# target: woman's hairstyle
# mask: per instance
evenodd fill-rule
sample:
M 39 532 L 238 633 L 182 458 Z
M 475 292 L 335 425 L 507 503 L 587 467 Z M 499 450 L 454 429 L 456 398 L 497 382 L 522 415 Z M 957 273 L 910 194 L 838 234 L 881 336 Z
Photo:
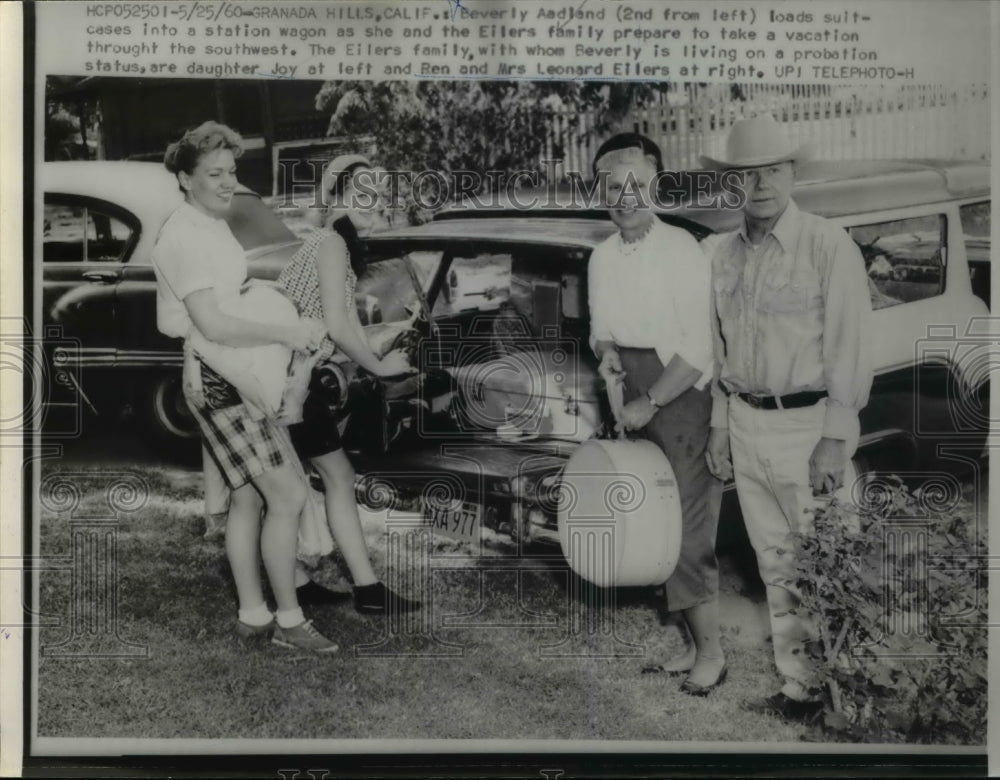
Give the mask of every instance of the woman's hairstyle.
M 661 151 L 658 145 L 646 136 L 636 133 L 620 133 L 605 141 L 598 149 L 594 157 L 592 165 L 592 172 L 596 176 L 602 165 L 606 166 L 616 161 L 630 161 L 638 156 L 647 157 L 654 166 L 658 174 L 664 170 Z
M 327 166 L 318 184 L 320 202 L 327 203 L 327 196 L 332 196 L 335 200 L 341 196 L 346 188 L 347 184 L 358 170 L 372 167 L 370 162 L 366 157 L 356 154 L 344 154 L 333 159 Z M 356 276 L 360 277 L 364 268 L 367 251 L 367 246 L 361 239 L 353 222 L 345 213 L 330 224 L 330 228 L 342 237 L 348 249 L 351 267 Z
M 243 151 L 243 141 L 239 134 L 227 126 L 214 121 L 207 121 L 197 127 L 186 131 L 182 137 L 168 146 L 164 156 L 164 163 L 167 170 L 176 175 L 181 172 L 191 175 L 202 156 L 220 149 L 229 149 L 235 157 L 241 156 Z
M 356 277 L 360 278 L 366 264 L 367 247 L 360 237 L 356 228 L 349 216 L 345 214 L 333 222 L 330 227 L 343 238 L 348 249 L 351 268 L 354 272 Z
M 324 203 L 328 196 L 332 195 L 336 198 L 342 195 L 348 183 L 359 169 L 372 167 L 370 161 L 363 155 L 351 153 L 340 155 L 331 160 L 324 170 L 319 182 L 319 186 Z
M 339 172 L 333 177 L 328 194 L 335 196 L 341 195 L 344 191 L 348 183 L 359 169 L 367 168 L 371 167 L 369 163 L 359 161 L 345 168 Z

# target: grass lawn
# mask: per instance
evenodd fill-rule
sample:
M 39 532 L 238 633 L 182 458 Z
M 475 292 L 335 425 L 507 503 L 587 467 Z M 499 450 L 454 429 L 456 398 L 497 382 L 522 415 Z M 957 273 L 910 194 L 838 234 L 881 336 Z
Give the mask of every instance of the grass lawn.
M 679 679 L 640 671 L 680 650 L 683 641 L 676 627 L 662 626 L 644 591 L 617 590 L 615 609 L 596 609 L 572 594 L 564 567 L 519 561 L 499 539 L 488 538 L 477 557 L 451 540 L 433 537 L 419 577 L 388 565 L 385 516 L 365 513 L 364 525 L 376 569 L 391 583 L 424 600 L 425 609 L 405 620 L 361 617 L 348 602 L 306 610 L 319 628 L 342 646 L 338 655 L 320 657 L 281 649 L 264 642 L 243 643 L 234 634 L 235 598 L 222 545 L 203 541 L 199 473 L 141 465 L 129 470 L 147 484 L 148 498 L 103 531 L 102 541 L 117 547 L 118 599 L 116 614 L 93 610 L 92 587 L 67 568 L 40 572 L 40 614 L 61 624 L 42 628 L 37 700 L 38 735 L 43 737 L 312 739 L 360 738 L 731 741 L 793 742 L 824 739 L 818 732 L 750 711 L 747 706 L 777 689 L 761 596 L 738 575 L 731 559 L 723 559 L 721 604 L 730 672 L 728 681 L 708 698 L 694 699 L 678 692 Z M 40 552 L 46 560 L 73 560 L 73 530 L 65 507 L 41 508 Z M 105 497 L 109 473 L 96 470 L 67 478 L 80 489 L 75 523 L 110 516 Z M 350 591 L 335 554 L 318 569 L 317 579 L 334 588 Z

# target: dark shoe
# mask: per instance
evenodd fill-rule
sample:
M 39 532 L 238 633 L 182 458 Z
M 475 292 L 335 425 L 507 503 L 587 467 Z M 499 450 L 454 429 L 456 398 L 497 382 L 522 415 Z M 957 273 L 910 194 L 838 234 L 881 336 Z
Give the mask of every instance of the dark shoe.
M 823 701 L 815 700 L 798 701 L 780 692 L 768 698 L 760 705 L 756 709 L 776 714 L 788 720 L 808 724 L 815 720 L 824 709 Z
M 689 678 L 684 681 L 680 687 L 681 692 L 691 696 L 702 697 L 708 696 L 712 690 L 718 687 L 726 680 L 728 673 L 728 667 L 724 665 L 721 670 L 715 682 L 709 685 L 704 686 L 694 682 Z
M 305 584 L 296 588 L 296 594 L 299 605 L 307 605 L 330 604 L 345 602 L 349 597 L 349 593 L 333 591 L 311 580 Z
M 399 613 L 415 611 L 421 608 L 421 602 L 402 597 L 388 588 L 381 581 L 369 585 L 353 588 L 354 607 L 360 614 L 384 614 L 388 612 Z

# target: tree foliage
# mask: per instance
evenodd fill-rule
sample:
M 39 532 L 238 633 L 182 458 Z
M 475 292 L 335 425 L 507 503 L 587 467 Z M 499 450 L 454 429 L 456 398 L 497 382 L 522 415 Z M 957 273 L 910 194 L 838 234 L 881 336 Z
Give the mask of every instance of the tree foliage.
M 975 745 L 984 743 L 986 724 L 987 658 L 986 541 L 977 521 L 977 508 L 941 481 L 911 492 L 898 477 L 883 477 L 868 486 L 863 506 L 851 507 L 834 502 L 816 514 L 814 531 L 799 537 L 798 578 L 802 609 L 817 619 L 818 639 L 809 651 L 818 662 L 829 697 L 823 728 L 835 734 L 860 741 L 908 742 Z
M 93 98 L 85 98 L 71 93 L 67 96 L 63 92 L 81 79 L 74 77 L 54 77 L 46 78 L 44 160 L 69 159 L 75 158 L 89 159 L 93 153 L 89 144 L 98 135 L 101 122 L 101 115 L 98 101 Z
M 570 114 L 583 108 L 595 109 L 601 120 L 594 131 L 600 133 L 612 127 L 629 109 L 665 89 L 665 85 L 633 84 L 605 84 L 590 82 L 470 81 L 397 81 L 375 82 L 335 81 L 325 83 L 317 97 L 317 110 L 332 112 L 328 134 L 373 139 L 379 164 L 393 170 L 433 170 L 447 175 L 459 170 L 514 172 L 539 169 L 552 121 L 556 114 Z

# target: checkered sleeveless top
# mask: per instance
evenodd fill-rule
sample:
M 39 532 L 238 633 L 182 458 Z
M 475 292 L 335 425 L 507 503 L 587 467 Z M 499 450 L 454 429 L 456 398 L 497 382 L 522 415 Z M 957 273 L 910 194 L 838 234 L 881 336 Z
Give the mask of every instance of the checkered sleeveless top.
M 318 228 L 308 238 L 280 273 L 277 280 L 298 307 L 301 316 L 322 321 L 324 317 L 316 259 L 319 248 L 334 232 Z M 357 278 L 350 264 L 350 256 L 348 252 L 345 298 L 348 313 L 352 317 L 356 316 L 355 290 L 357 282 Z M 328 334 L 324 339 L 319 349 L 321 362 L 335 353 L 337 348 Z

